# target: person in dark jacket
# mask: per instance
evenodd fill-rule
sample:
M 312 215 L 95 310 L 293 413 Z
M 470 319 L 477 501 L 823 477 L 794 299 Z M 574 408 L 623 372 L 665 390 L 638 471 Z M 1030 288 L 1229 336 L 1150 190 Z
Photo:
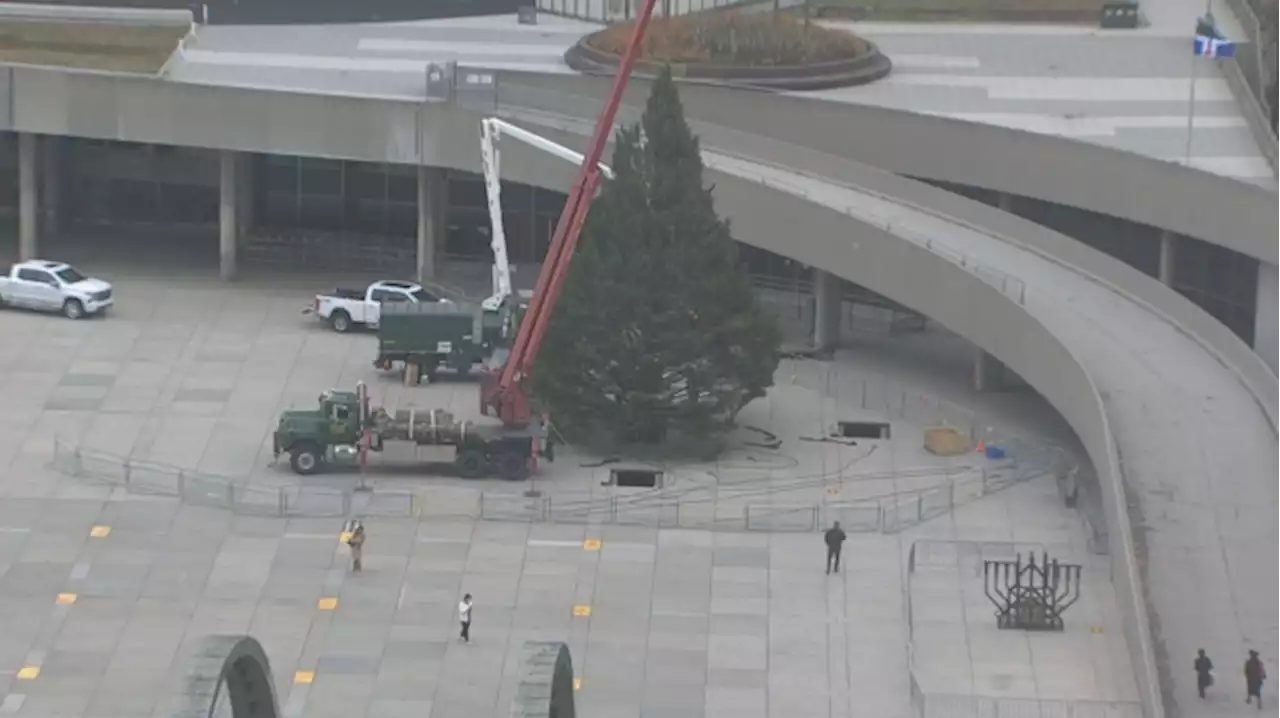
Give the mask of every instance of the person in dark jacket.
M 834 522 L 832 528 L 825 532 L 824 538 L 827 548 L 827 574 L 832 573 L 833 569 L 837 574 L 839 571 L 841 550 L 843 542 L 847 539 L 845 532 L 841 528 L 839 522 Z
M 1257 708 L 1263 711 L 1262 690 L 1263 683 L 1266 677 L 1266 670 L 1256 650 L 1249 650 L 1249 657 L 1244 665 L 1244 675 L 1246 683 L 1247 694 L 1246 703 L 1252 703 L 1255 697 L 1257 700 Z
M 1194 669 L 1197 675 L 1197 685 L 1199 696 L 1202 700 L 1206 697 L 1205 693 L 1207 688 L 1213 684 L 1213 663 L 1202 647 L 1198 652 L 1193 664 Z

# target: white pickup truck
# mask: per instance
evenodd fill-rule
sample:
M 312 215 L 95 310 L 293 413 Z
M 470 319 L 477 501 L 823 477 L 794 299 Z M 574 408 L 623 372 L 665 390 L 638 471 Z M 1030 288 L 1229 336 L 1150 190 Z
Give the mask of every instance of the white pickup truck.
M 77 319 L 87 315 L 104 313 L 114 302 L 112 286 L 103 280 L 87 277 L 67 263 L 43 260 L 32 260 L 11 265 L 4 274 L 0 274 L 0 306 L 14 307 L 61 313 L 68 318 Z
M 302 312 L 306 314 L 313 314 L 330 325 L 336 332 L 347 332 L 354 326 L 376 327 L 380 317 L 381 305 L 385 302 L 424 303 L 451 303 L 449 299 L 439 297 L 415 283 L 397 280 L 381 280 L 373 283 L 363 290 L 337 288 L 331 293 L 317 295 L 311 305 Z

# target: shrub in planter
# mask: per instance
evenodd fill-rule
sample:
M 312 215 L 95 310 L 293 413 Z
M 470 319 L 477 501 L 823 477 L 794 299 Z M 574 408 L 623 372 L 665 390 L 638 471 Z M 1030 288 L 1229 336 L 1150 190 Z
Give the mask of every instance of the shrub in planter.
M 640 59 L 656 63 L 750 66 L 786 66 L 811 64 L 859 57 L 867 51 L 867 43 L 853 34 L 814 25 L 808 25 L 790 15 L 750 14 L 735 12 L 712 12 L 653 20 L 642 47 Z M 621 55 L 630 39 L 633 23 L 624 23 L 611 26 L 588 38 L 588 44 L 596 50 Z

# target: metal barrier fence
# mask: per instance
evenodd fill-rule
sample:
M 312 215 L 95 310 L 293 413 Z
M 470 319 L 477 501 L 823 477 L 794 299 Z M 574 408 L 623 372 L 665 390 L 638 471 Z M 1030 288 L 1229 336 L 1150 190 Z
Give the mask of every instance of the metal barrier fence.
M 921 686 L 915 670 L 914 615 L 912 600 L 912 577 L 919 567 L 953 567 L 962 571 L 971 569 L 976 579 L 981 579 L 984 560 L 1011 560 L 1018 554 L 1043 554 L 1046 546 L 1033 542 L 980 541 L 922 539 L 913 542 L 908 550 L 906 579 L 904 583 L 904 606 L 908 635 L 907 658 L 910 686 L 910 701 L 914 718 L 1143 718 L 1142 705 L 1137 701 L 1105 701 L 1085 699 L 1049 699 L 955 694 L 929 692 Z
M 735 491 L 730 488 L 683 489 L 675 495 L 660 492 L 602 496 L 583 492 L 561 492 L 529 497 L 522 492 L 448 486 L 409 491 L 373 487 L 366 490 L 325 488 L 305 485 L 257 486 L 248 479 L 218 476 L 153 462 L 140 461 L 77 447 L 55 439 L 53 468 L 65 474 L 118 487 L 134 494 L 173 497 L 190 504 L 253 515 L 287 517 L 373 516 L 402 517 L 451 516 L 503 521 L 629 525 L 659 528 L 784 532 L 814 532 L 838 520 L 849 532 L 898 532 L 947 513 L 957 507 L 1017 483 L 1047 474 L 1053 469 L 1042 453 L 1011 448 L 1008 460 L 982 469 L 925 468 L 841 477 L 854 481 L 942 475 L 948 479 L 945 485 L 851 501 L 827 500 L 807 503 L 750 500 L 772 490 L 750 484 Z
M 1017 464 L 1011 460 L 1008 466 L 952 481 L 943 486 L 854 501 L 778 502 L 741 502 L 717 497 L 712 490 L 673 498 L 654 493 L 590 498 L 561 495 L 531 497 L 514 493 L 480 492 L 480 518 L 493 520 L 577 524 L 599 523 L 657 528 L 782 532 L 815 532 L 825 528 L 837 520 L 850 533 L 896 533 L 947 513 L 955 508 L 1016 483 L 1045 474 L 1048 469 L 1041 464 Z M 889 474 L 856 477 L 861 479 L 892 478 Z
M 609 23 L 624 22 L 635 18 L 642 4 L 637 0 L 537 0 L 538 11 L 560 16 L 595 22 Z M 654 17 L 672 17 L 741 4 L 741 0 L 659 0 L 654 10 Z
M 910 699 L 914 718 L 1143 718 L 1142 707 L 1139 702 L 1051 699 L 1032 699 L 986 696 L 972 696 L 928 693 L 924 692 L 913 674 L 910 678 Z
M 349 489 L 341 490 L 302 486 L 269 487 L 253 485 L 248 480 L 206 474 L 160 463 L 135 460 L 71 446 L 55 438 L 53 468 L 63 473 L 123 488 L 130 493 L 173 497 L 189 504 L 230 510 L 242 514 L 284 517 L 342 517 L 351 515 L 409 517 L 419 515 L 417 496 L 412 492 Z

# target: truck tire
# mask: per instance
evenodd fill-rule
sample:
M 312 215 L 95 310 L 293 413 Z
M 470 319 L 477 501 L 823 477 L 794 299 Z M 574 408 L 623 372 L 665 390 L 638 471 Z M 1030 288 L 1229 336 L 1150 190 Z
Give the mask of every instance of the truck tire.
M 344 310 L 339 309 L 332 312 L 329 319 L 331 326 L 335 332 L 341 333 L 345 333 L 349 331 L 351 327 L 351 316 Z
M 487 471 L 487 461 L 484 453 L 477 449 L 466 449 L 458 452 L 455 462 L 455 466 L 457 473 L 461 478 L 472 479 L 482 478 Z
M 312 475 L 318 472 L 323 460 L 323 455 L 318 446 L 312 443 L 308 442 L 293 447 L 290 451 L 290 465 L 292 470 L 299 475 Z
M 84 306 L 78 299 L 68 299 L 63 303 L 62 312 L 65 317 L 72 320 L 81 319 L 84 315 Z
M 522 481 L 528 477 L 528 462 L 526 457 L 516 453 L 504 453 L 499 455 L 497 462 L 498 475 L 503 479 L 510 481 Z

